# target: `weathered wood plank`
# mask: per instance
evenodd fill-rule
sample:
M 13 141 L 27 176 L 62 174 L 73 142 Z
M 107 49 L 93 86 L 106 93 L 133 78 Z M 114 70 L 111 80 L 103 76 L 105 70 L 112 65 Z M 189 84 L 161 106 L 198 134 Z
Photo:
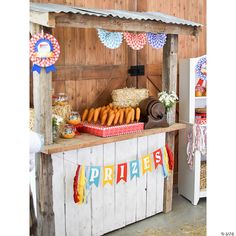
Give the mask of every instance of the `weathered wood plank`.
M 137 191 L 137 185 L 136 178 L 133 178 L 132 182 L 129 175 L 128 177 L 128 174 L 129 172 L 130 171 L 127 171 L 127 183 L 125 185 L 126 190 L 125 191 L 125 224 L 127 225 L 132 223 L 135 222 L 136 218 L 137 194 L 139 194 Z M 124 142 L 126 142 L 124 150 L 125 151 L 124 156 L 125 159 L 128 160 L 134 160 L 136 159 L 138 154 L 137 151 L 138 151 L 137 147 L 138 143 L 137 138 L 133 138 L 135 139 L 131 139 Z M 126 169 L 129 170 L 129 168 L 129 166 L 126 167 L 128 168 Z M 129 164 L 129 162 L 128 161 L 127 165 Z
M 162 82 L 162 86 L 163 90 L 170 91 L 175 91 L 176 93 L 177 85 L 177 64 L 178 42 L 178 35 L 167 35 L 167 41 L 164 47 L 163 52 L 163 61 Z M 173 172 L 170 176 L 165 179 L 164 200 L 164 212 L 168 212 L 172 210 L 172 203 L 173 181 Z M 173 131 L 172 133 L 168 133 L 166 136 L 166 143 L 168 144 L 174 154 L 175 133 L 174 135 Z M 175 122 L 176 109 L 175 106 L 172 109 L 170 119 L 169 117 L 169 122 Z
M 140 170 L 140 178 L 137 178 L 136 180 L 137 184 L 136 207 L 136 218 L 137 220 L 141 220 L 145 218 L 146 216 L 146 204 L 147 198 L 146 179 L 146 175 L 142 176 L 141 175 L 141 168 Z M 147 136 L 143 136 L 145 137 L 139 137 L 138 140 L 138 152 L 137 159 L 141 160 L 140 159 L 140 157 L 144 156 L 148 153 L 147 140 Z
M 90 236 L 92 231 L 92 227 L 91 214 L 92 210 L 91 199 L 91 188 L 90 188 L 87 193 L 87 202 L 78 206 L 74 206 L 79 208 L 79 222 L 76 223 L 79 225 L 79 232 L 74 232 L 73 235 L 77 235 L 81 236 L 86 235 Z M 78 151 L 78 164 L 87 166 L 88 168 L 91 164 L 91 157 L 92 159 L 91 153 L 91 149 L 89 148 L 84 148 L 79 150 Z
M 115 220 L 115 185 L 111 186 L 107 184 L 103 188 L 103 204 L 104 202 L 103 211 L 103 233 L 111 232 L 114 228 L 116 223 Z M 110 143 L 108 144 L 104 144 L 103 163 L 104 166 L 108 165 L 108 166 L 113 164 L 114 162 L 115 164 L 115 143 Z M 102 185 L 98 187 L 102 188 Z
M 115 142 L 121 141 L 133 138 L 139 137 L 166 132 L 171 132 L 176 130 L 185 129 L 187 125 L 183 124 L 177 123 L 169 127 L 163 128 L 159 128 L 144 130 L 140 132 L 110 137 L 105 138 L 92 135 L 86 133 L 82 133 L 82 134 L 70 140 L 63 139 L 59 139 L 55 144 L 44 146 L 43 152 L 47 154 L 50 154 L 65 151 L 83 148 L 86 147 L 91 147 L 97 145 Z
M 33 74 L 33 96 L 34 100 L 35 120 L 35 131 L 44 135 L 44 139 L 45 144 L 51 144 L 52 142 L 52 123 L 51 119 L 52 115 L 52 77 L 51 72 L 47 73 L 45 69 L 43 67 L 40 74 L 37 73 L 39 72 L 34 71 Z
M 90 235 L 96 236 L 103 235 L 103 228 L 104 220 L 102 216 L 103 216 L 103 208 L 104 204 L 103 199 L 103 187 L 101 186 L 97 187 L 94 185 L 92 185 L 91 190 L 91 204 L 92 210 L 91 214 L 92 234 Z M 100 145 L 91 148 L 91 165 L 94 166 L 103 166 L 103 147 L 104 146 Z
M 71 151 L 65 152 L 64 156 L 65 186 L 64 192 L 65 196 L 65 222 L 66 234 L 64 235 L 72 236 L 76 233 L 78 236 L 82 236 L 79 234 L 80 230 L 80 220 L 79 216 L 80 212 L 80 206 L 74 203 L 73 194 L 73 186 L 74 176 L 76 172 L 78 160 L 77 155 L 77 150 L 75 150 Z
M 116 225 L 115 223 L 115 228 L 119 228 L 124 227 L 126 222 L 125 221 L 126 203 L 126 197 L 125 193 L 126 189 L 126 183 L 125 183 L 122 181 L 121 181 L 117 184 L 115 184 L 115 219 Z M 126 162 L 127 158 L 126 159 L 127 151 L 126 141 L 122 141 L 120 142 L 116 142 L 115 157 L 115 165 L 120 164 Z
M 156 33 L 157 32 L 171 34 L 180 34 L 195 35 L 198 28 L 190 26 L 173 24 L 169 24 L 147 20 L 134 20 L 122 19 L 110 17 L 101 17 L 85 15 L 73 14 L 69 13 L 65 14 L 66 13 L 61 13 L 56 16 L 56 27 L 67 27 L 90 28 L 103 28 L 109 30 L 129 31 L 146 32 L 152 32 Z
M 53 176 L 52 182 L 53 188 L 53 206 L 55 217 L 55 236 L 67 235 L 66 234 L 65 225 L 65 208 L 64 210 L 65 204 L 65 200 L 64 196 L 65 184 L 64 180 L 65 176 L 64 169 L 64 154 L 62 153 L 59 153 L 52 155 L 53 169 L 55 169 Z
M 55 27 L 55 18 L 53 14 L 46 12 L 39 12 L 30 10 L 30 22 L 38 24 L 42 26 L 49 27 Z
M 53 202 L 52 179 L 53 171 L 52 160 L 51 155 L 41 154 L 40 153 L 36 155 L 35 167 L 36 165 L 36 189 L 37 211 L 37 235 L 43 235 L 54 236 L 55 234 L 55 226 L 53 206 Z

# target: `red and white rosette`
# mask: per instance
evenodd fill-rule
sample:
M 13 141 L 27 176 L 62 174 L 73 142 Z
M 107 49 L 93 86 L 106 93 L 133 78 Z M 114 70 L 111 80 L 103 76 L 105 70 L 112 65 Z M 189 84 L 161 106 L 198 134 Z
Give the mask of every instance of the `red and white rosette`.
M 34 71 L 38 71 L 39 74 L 40 72 L 42 67 L 45 68 L 47 73 L 50 71 L 55 71 L 55 67 L 53 65 L 55 64 L 59 57 L 60 53 L 60 47 L 58 42 L 54 36 L 46 33 L 41 32 L 32 36 L 30 40 L 30 59 L 34 64 L 32 70 Z
M 142 49 L 147 42 L 146 33 L 133 33 L 125 32 L 124 35 L 124 37 L 127 43 L 131 48 L 135 50 L 139 50 Z

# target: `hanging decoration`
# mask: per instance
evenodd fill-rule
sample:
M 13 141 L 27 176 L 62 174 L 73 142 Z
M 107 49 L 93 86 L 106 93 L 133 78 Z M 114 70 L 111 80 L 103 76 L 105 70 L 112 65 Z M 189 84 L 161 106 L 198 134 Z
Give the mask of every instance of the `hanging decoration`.
M 98 36 L 100 40 L 107 48 L 114 49 L 119 48 L 122 43 L 123 37 L 123 33 L 119 32 L 111 32 L 101 29 L 97 29 Z
M 139 34 L 126 32 L 124 33 L 124 37 L 127 43 L 131 48 L 135 50 L 139 50 L 142 49 L 147 42 L 146 33 L 137 33 Z
M 195 70 L 196 78 L 199 79 L 196 86 L 202 86 L 204 81 L 206 81 L 207 77 L 207 59 L 205 55 L 204 57 L 200 58 L 197 63 L 195 67 Z
M 54 36 L 43 32 L 42 32 L 32 36 L 30 40 L 30 59 L 33 63 L 32 71 L 36 71 L 39 73 L 41 72 L 41 68 L 46 68 L 46 73 L 50 72 L 51 71 L 55 71 L 55 67 L 54 65 L 57 60 L 58 60 L 60 53 L 60 47 L 58 43 L 58 42 Z
M 147 34 L 147 38 L 148 42 L 152 47 L 157 49 L 161 48 L 165 45 L 167 36 L 165 35 L 167 34 L 161 33 L 157 33 L 157 34 L 149 32 Z
M 94 184 L 97 188 L 102 178 L 102 187 L 109 183 L 110 185 L 117 184 L 121 182 L 126 183 L 129 175 L 131 181 L 136 175 L 136 179 L 141 176 L 140 169 L 142 170 L 142 175 L 145 175 L 148 171 L 151 172 L 157 169 L 158 165 L 161 165 L 162 172 L 164 177 L 168 177 L 173 169 L 174 165 L 174 161 L 173 154 L 167 144 L 165 146 L 156 150 L 152 153 L 146 155 L 139 159 L 129 161 L 124 163 L 118 164 L 116 166 L 112 165 L 105 166 L 104 165 L 102 169 L 101 166 L 88 166 L 78 165 L 75 175 L 74 180 L 74 202 L 78 204 L 85 203 L 87 199 L 89 188 Z M 116 182 L 115 179 L 115 172 L 116 174 Z

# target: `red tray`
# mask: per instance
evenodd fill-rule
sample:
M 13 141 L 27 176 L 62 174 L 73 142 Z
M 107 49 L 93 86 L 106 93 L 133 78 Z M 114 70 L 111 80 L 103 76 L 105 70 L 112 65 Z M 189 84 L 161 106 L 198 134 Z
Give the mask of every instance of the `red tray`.
M 97 136 L 104 137 L 109 137 L 114 136 L 131 133 L 139 132 L 143 130 L 144 130 L 144 123 L 142 122 L 136 122 L 136 123 L 112 126 L 108 127 L 109 126 L 102 126 L 101 124 L 83 123 L 83 132 L 89 133 Z

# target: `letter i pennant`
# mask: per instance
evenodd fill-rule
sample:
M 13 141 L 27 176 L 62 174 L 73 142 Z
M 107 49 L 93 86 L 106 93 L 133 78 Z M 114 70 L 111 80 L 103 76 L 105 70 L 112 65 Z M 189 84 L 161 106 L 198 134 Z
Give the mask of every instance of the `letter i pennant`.
M 121 182 L 119 181 L 121 180 L 125 180 L 123 181 L 127 182 L 127 163 L 121 163 L 123 164 L 118 164 L 117 169 L 117 183 Z

